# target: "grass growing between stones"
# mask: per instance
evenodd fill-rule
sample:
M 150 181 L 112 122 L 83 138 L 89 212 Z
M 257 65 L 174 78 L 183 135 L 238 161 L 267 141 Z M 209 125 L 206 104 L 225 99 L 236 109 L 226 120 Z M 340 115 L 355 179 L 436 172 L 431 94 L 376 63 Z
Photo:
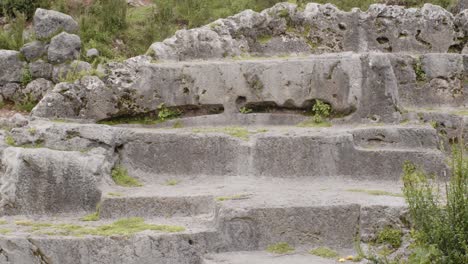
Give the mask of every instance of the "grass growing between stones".
M 1 221 L 0 219 L 0 225 L 4 225 L 9 223 L 7 221 L 2 219 Z
M 312 118 L 311 118 L 307 120 L 302 122 L 297 125 L 299 127 L 314 127 L 318 128 L 325 127 L 330 127 L 333 125 L 329 122 L 322 122 L 318 123 Z
M 185 232 L 185 228 L 180 226 L 160 225 L 149 224 L 145 222 L 143 218 L 134 217 L 136 218 L 126 218 L 118 220 L 110 224 L 103 225 L 96 227 L 91 227 L 69 224 L 36 223 L 29 221 L 17 221 L 16 224 L 18 225 L 31 227 L 31 232 L 37 232 L 41 234 L 50 235 L 77 236 L 93 235 L 96 236 L 130 236 L 143 231 L 154 231 L 170 233 Z
M 12 232 L 12 230 L 7 228 L 0 228 L 0 234 L 4 235 Z
M 5 139 L 5 143 L 10 146 L 15 146 L 16 144 L 16 143 L 15 139 L 11 136 L 6 136 Z
M 197 133 L 222 133 L 237 138 L 247 141 L 249 140 L 250 136 L 255 134 L 268 132 L 266 131 L 268 130 L 261 130 L 261 129 L 254 131 L 249 131 L 248 129 L 241 127 L 226 127 L 222 128 L 197 128 L 192 130 L 192 132 Z
M 339 254 L 335 251 L 329 248 L 325 247 L 319 247 L 309 251 L 310 254 L 321 257 L 331 259 L 339 257 Z
M 247 199 L 251 196 L 250 195 L 244 194 L 238 194 L 240 195 L 226 196 L 218 197 L 217 196 L 216 201 L 220 201 L 220 202 L 224 201 L 233 200 L 240 200 Z
M 170 179 L 172 180 L 167 180 L 165 184 L 168 186 L 174 186 L 180 183 L 180 181 L 175 179 Z
M 393 193 L 385 191 L 377 190 L 356 189 L 347 189 L 346 191 L 350 192 L 354 192 L 365 193 L 370 195 L 379 196 L 387 196 L 400 197 L 404 197 L 404 195 L 402 194 Z
M 284 243 L 280 243 L 268 246 L 267 251 L 268 252 L 276 254 L 284 254 L 293 252 L 295 249 L 288 244 L 283 242 Z
M 109 196 L 116 197 L 120 197 L 124 196 L 124 194 L 116 192 L 110 192 L 106 194 Z
M 128 174 L 128 170 L 126 169 L 122 166 L 116 166 L 112 171 L 111 176 L 115 183 L 120 186 L 127 187 L 139 187 L 144 186 L 137 179 L 133 178 Z

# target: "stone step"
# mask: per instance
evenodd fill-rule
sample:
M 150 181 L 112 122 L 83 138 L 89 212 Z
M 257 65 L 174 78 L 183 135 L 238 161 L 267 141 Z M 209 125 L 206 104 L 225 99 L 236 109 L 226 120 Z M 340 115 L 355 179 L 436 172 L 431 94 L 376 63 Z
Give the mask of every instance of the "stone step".
M 173 186 L 161 185 L 146 186 L 139 188 L 112 188 L 104 190 L 105 196 L 100 213 L 117 217 L 113 219 L 102 218 L 93 222 L 80 221 L 84 214 L 48 216 L 12 216 L 2 218 L 7 221 L 1 227 L 5 234 L 0 235 L 1 256 L 10 260 L 3 263 L 41 263 L 35 256 L 40 256 L 51 263 L 153 263 L 156 258 L 161 263 L 201 263 L 201 257 L 206 253 L 242 251 L 260 251 L 278 243 L 286 243 L 298 249 L 309 249 L 324 246 L 351 253 L 358 233 L 363 241 L 370 241 L 378 231 L 388 225 L 404 226 L 405 205 L 400 190 L 402 184 L 383 182 L 349 181 L 326 178 L 317 180 L 303 179 L 278 179 L 251 177 L 208 177 L 204 179 L 187 180 Z M 105 235 L 92 233 L 88 230 L 136 216 L 143 216 L 147 224 L 165 225 L 169 228 L 184 227 L 180 232 L 145 231 L 134 234 L 111 234 Z M 196 197 L 212 198 L 211 203 L 216 203 L 212 213 L 186 217 L 154 217 L 162 213 L 155 209 L 163 201 L 177 201 L 167 204 L 163 212 L 175 212 L 187 208 L 186 204 L 177 202 L 179 198 L 187 202 L 192 198 L 197 203 Z M 107 197 L 110 192 L 122 194 L 114 198 Z M 128 207 L 114 206 L 118 201 Z M 306 260 L 314 260 L 313 256 L 306 256 Z M 119 199 L 110 203 L 105 199 Z M 302 261 L 302 257 L 297 257 L 297 261 Z M 66 247 L 74 248 L 67 252 Z M 20 259 L 27 262 L 14 262 Z
M 151 219 L 145 219 L 145 224 L 155 225 L 157 230 L 145 230 L 133 234 L 132 230 L 139 227 L 130 226 L 102 228 L 115 222 L 107 220 L 101 220 L 94 222 L 87 222 L 79 221 L 77 216 L 38 217 L 24 216 L 2 218 L 7 222 L 2 225 L 0 240 L 0 264 L 39 264 L 48 263 L 89 264 L 97 263 L 108 264 L 151 264 L 156 263 L 167 264 L 174 263 L 193 264 L 201 262 L 201 254 L 207 250 L 213 251 L 213 245 L 219 243 L 219 236 L 206 223 L 194 221 L 190 218 L 171 218 L 170 220 L 161 218 Z M 92 231 L 101 228 L 100 232 L 109 232 L 106 234 L 96 234 Z
M 213 254 L 208 255 L 203 258 L 202 264 L 332 264 L 339 263 L 336 258 L 334 259 L 328 259 L 316 256 L 306 253 L 292 253 L 279 255 L 270 253 L 263 251 L 259 251 L 257 252 L 236 252 Z
M 263 127 L 203 127 L 159 130 L 146 128 L 131 128 L 132 135 L 119 151 L 122 165 L 128 169 L 131 175 L 149 184 L 156 181 L 174 176 L 178 179 L 207 175 L 252 175 L 270 177 L 312 177 L 340 175 L 344 178 L 379 180 L 399 180 L 404 162 L 411 161 L 417 164 L 424 164 L 425 170 L 441 175 L 446 175 L 445 155 L 438 150 L 439 144 L 436 132 L 431 126 L 370 126 L 366 127 L 336 126 L 325 128 L 275 127 L 265 126 Z
M 100 211 L 104 217 L 121 217 L 142 216 L 150 218 L 165 212 L 180 212 L 185 208 L 191 208 L 199 206 L 197 198 L 212 199 L 205 203 L 213 205 L 211 214 L 197 215 L 214 225 L 225 242 L 225 247 L 231 250 L 258 250 L 275 243 L 285 242 L 295 245 L 320 246 L 324 245 L 336 248 L 352 248 L 359 229 L 364 239 L 370 239 L 375 232 L 389 223 L 401 223 L 405 205 L 401 192 L 401 184 L 397 183 L 342 180 L 326 178 L 316 179 L 299 178 L 293 179 L 246 177 L 235 177 L 199 178 L 181 181 L 177 185 L 169 186 L 162 184 L 127 189 L 121 188 L 107 189 L 104 193 L 117 193 L 122 196 L 116 198 L 110 198 L 105 195 Z M 173 202 L 161 211 L 154 210 L 168 199 L 175 201 L 184 201 L 185 203 Z M 379 225 L 370 223 L 378 220 Z M 119 201 L 122 206 L 114 206 Z M 190 203 L 190 197 L 195 198 Z M 109 202 L 113 199 L 119 200 Z

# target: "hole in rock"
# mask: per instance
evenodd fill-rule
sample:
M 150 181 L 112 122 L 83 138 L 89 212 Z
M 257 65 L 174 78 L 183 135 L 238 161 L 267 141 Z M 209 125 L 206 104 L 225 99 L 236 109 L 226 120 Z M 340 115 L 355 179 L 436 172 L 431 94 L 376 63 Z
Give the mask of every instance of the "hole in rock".
M 376 39 L 379 44 L 384 44 L 389 42 L 389 39 L 388 38 L 383 36 L 384 37 L 379 37 Z

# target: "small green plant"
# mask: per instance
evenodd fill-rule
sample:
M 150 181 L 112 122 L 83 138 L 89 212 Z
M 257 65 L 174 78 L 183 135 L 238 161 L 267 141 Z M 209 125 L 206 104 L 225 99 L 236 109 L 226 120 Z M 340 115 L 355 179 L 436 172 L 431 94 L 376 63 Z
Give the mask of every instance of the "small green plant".
M 309 251 L 310 254 L 325 258 L 327 258 L 331 259 L 339 257 L 339 254 L 335 251 L 329 248 L 325 247 L 319 247 Z
M 4 235 L 12 232 L 12 230 L 7 228 L 0 228 L 0 234 Z
M 106 194 L 109 196 L 116 197 L 120 197 L 124 196 L 124 194 L 116 192 L 110 192 Z
M 283 242 L 284 243 L 280 243 L 268 246 L 267 249 L 268 252 L 276 254 L 284 254 L 293 252 L 295 249 L 288 244 Z
M 100 218 L 100 202 L 96 207 L 96 212 L 89 214 L 85 216 L 80 219 L 82 221 L 98 221 Z
M 28 67 L 25 67 L 22 71 L 21 79 L 21 83 L 23 87 L 27 86 L 33 79 L 32 75 Z
M 33 134 L 33 136 L 37 134 L 37 129 L 34 127 L 30 127 L 29 129 L 28 127 L 28 131 L 32 136 Z
M 253 110 L 246 107 L 241 107 L 239 110 L 240 113 L 244 114 L 248 114 L 253 112 Z
M 35 100 L 31 94 L 26 94 L 24 98 L 20 101 L 15 104 L 15 109 L 19 111 L 28 112 L 28 113 L 32 111 L 35 106 L 36 106 L 38 102 Z
M 390 246 L 394 249 L 396 249 L 400 247 L 401 246 L 403 233 L 400 229 L 397 229 L 389 227 L 385 227 L 385 228 L 377 233 L 377 237 L 376 242 L 380 244 L 385 244 Z
M 80 219 L 82 221 L 98 221 L 100 219 L 99 212 L 96 212 L 89 214 L 85 216 Z
M 443 198 L 440 192 L 439 183 L 430 177 L 423 171 L 410 162 L 405 162 L 403 180 L 404 186 L 403 191 L 408 205 L 412 226 L 414 228 L 413 237 L 415 240 L 415 252 L 412 257 L 415 259 L 429 258 L 431 262 L 413 262 L 417 263 L 468 263 L 468 159 L 463 155 L 464 147 L 462 143 L 458 148 L 454 147 L 451 164 L 452 174 L 450 181 L 445 185 L 445 194 Z
M 165 121 L 176 118 L 180 116 L 181 116 L 182 112 L 176 109 L 174 110 L 167 108 L 164 103 L 163 103 L 158 106 L 158 117 L 161 121 Z
M 0 225 L 3 225 L 8 224 L 8 221 L 1 219 L 0 221 Z
M 257 40 L 260 44 L 264 45 L 271 41 L 272 37 L 271 35 L 263 35 L 259 37 L 258 36 Z
M 413 67 L 416 77 L 416 81 L 420 82 L 424 82 L 426 79 L 426 74 L 424 70 L 423 71 L 422 63 L 420 58 L 417 58 L 415 63 L 414 63 Z
M 11 136 L 9 135 L 5 137 L 5 143 L 10 146 L 16 146 L 16 142 L 14 138 Z
M 312 108 L 314 122 L 318 124 L 323 122 L 327 119 L 328 119 L 331 113 L 331 107 L 330 105 L 325 103 L 320 100 L 316 100 L 316 101 Z
M 125 187 L 139 187 L 143 186 L 138 180 L 129 176 L 127 169 L 126 169 L 122 166 L 116 166 L 112 171 L 111 176 L 112 174 L 112 178 L 116 184 Z
M 175 179 L 170 179 L 172 180 L 167 180 L 166 183 L 167 186 L 174 186 L 180 183 L 180 181 Z

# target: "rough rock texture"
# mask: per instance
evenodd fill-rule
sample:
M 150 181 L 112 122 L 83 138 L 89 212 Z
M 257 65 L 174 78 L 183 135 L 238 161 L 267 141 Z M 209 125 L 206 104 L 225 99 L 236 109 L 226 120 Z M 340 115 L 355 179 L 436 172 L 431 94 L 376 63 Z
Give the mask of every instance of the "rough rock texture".
M 63 81 L 67 81 L 70 82 L 69 78 L 67 77 L 80 75 L 87 72 L 92 69 L 92 66 L 87 62 L 76 60 L 75 60 L 70 63 L 66 63 L 54 66 L 53 68 L 52 75 L 52 79 L 55 83 L 59 83 Z
M 46 39 L 52 37 L 57 34 L 63 31 L 70 33 L 74 33 L 78 31 L 78 24 L 71 16 L 55 11 L 38 8 L 35 13 L 34 18 L 34 28 L 36 36 L 40 39 Z
M 188 30 L 180 30 L 172 37 L 162 42 L 154 43 L 148 53 L 157 59 L 166 60 L 181 60 L 219 58 L 251 54 L 265 56 L 283 54 L 340 52 L 345 51 L 366 52 L 370 51 L 423 53 L 432 52 L 461 52 L 466 42 L 465 33 L 462 26 L 456 22 L 463 14 L 458 15 L 454 18 L 452 14 L 437 6 L 426 4 L 420 9 L 407 9 L 397 6 L 389 6 L 377 4 L 371 5 L 367 13 L 356 9 L 346 13 L 329 4 L 322 5 L 309 2 L 303 11 L 294 4 L 281 3 L 260 13 L 247 10 L 226 19 L 220 19 L 204 27 Z
M 44 149 L 32 149 L 11 148 L 4 150 L 3 157 L 4 173 L 0 190 L 2 210 L 7 214 L 48 214 L 82 211 L 92 211 L 99 201 L 101 193 L 97 186 L 103 175 L 109 173 L 110 168 L 105 164 L 103 156 L 81 154 L 77 152 L 67 152 Z
M 43 43 L 39 41 L 34 41 L 29 43 L 28 43 L 23 46 L 20 51 L 25 58 L 26 60 L 30 62 L 42 57 L 42 56 L 46 54 L 46 45 Z
M 78 59 L 80 55 L 81 45 L 81 41 L 79 36 L 63 32 L 56 36 L 53 37 L 48 48 L 48 61 L 56 64 L 74 60 Z
M 468 97 L 464 96 L 467 92 L 465 56 L 457 54 L 430 54 L 415 56 L 398 54 L 366 53 L 362 54 L 340 53 L 341 54 L 316 55 L 304 58 L 234 61 L 171 63 L 150 64 L 145 58 L 130 60 L 123 63 L 114 63 L 109 65 L 106 73 L 105 82 L 96 88 L 87 88 L 88 83 L 84 82 L 66 85 L 68 94 L 79 94 L 80 100 L 69 98 L 73 102 L 74 111 L 70 111 L 69 104 L 56 93 L 49 93 L 32 114 L 41 117 L 78 118 L 101 120 L 107 118 L 123 115 L 142 114 L 158 110 L 158 106 L 163 102 L 167 106 L 200 108 L 217 106 L 223 108 L 225 113 L 236 113 L 242 107 L 257 109 L 289 109 L 299 111 L 308 111 L 317 99 L 325 101 L 331 105 L 335 112 L 347 117 L 346 120 L 360 120 L 370 122 L 399 122 L 403 120 L 402 115 L 406 108 L 435 107 L 467 107 Z M 99 104 L 89 104 L 98 93 L 101 101 L 99 116 L 94 108 Z
M 23 93 L 28 95 L 31 100 L 38 102 L 50 91 L 52 90 L 54 86 L 52 82 L 48 80 L 40 78 L 36 79 L 28 84 L 22 91 Z
M 38 60 L 29 64 L 29 69 L 32 77 L 35 78 L 39 78 L 52 79 L 53 65 L 50 64 L 42 60 Z
M 26 63 L 20 60 L 20 53 L 16 51 L 4 50 L 0 50 L 0 87 L 8 83 L 15 82 L 20 82 L 25 64 Z

